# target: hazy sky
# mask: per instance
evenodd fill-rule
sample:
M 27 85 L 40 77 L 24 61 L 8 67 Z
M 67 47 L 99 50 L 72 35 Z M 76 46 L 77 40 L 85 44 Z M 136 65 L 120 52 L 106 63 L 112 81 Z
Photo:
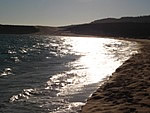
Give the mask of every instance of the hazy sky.
M 36 25 L 40 25 L 55 26 L 73 24 L 83 23 L 90 22 L 94 20 L 103 18 L 108 17 L 112 17 L 131 16 L 135 16 L 146 15 L 150 14 L 150 0 L 0 0 L 0 24 L 15 24 Z

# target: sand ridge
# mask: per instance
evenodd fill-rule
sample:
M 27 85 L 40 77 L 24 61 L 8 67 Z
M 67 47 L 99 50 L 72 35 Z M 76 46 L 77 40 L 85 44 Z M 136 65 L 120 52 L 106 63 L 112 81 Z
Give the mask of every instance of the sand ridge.
M 85 106 L 82 107 L 82 109 L 81 113 L 150 113 L 150 41 L 137 41 L 140 43 L 141 47 L 141 51 L 140 53 L 135 55 L 128 60 L 121 66 L 117 69 L 116 70 L 107 82 L 105 83 L 95 92 L 93 94 L 88 100 Z

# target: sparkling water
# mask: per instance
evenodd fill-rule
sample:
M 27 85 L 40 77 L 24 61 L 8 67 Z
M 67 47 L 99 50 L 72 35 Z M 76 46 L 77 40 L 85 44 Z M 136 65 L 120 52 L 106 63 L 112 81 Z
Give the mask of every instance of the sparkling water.
M 80 109 L 81 106 L 85 104 L 87 98 L 102 84 L 104 80 L 108 78 L 115 70 L 118 67 L 125 61 L 131 57 L 134 54 L 138 53 L 139 48 L 137 43 L 128 41 L 119 40 L 106 38 L 82 37 L 73 37 L 55 36 L 33 35 L 0 35 L 0 112 L 3 113 L 77 113 Z

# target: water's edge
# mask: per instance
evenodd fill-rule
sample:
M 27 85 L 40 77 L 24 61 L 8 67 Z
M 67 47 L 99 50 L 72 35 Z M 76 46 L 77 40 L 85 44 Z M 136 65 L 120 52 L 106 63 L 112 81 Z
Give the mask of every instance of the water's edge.
M 79 112 L 80 108 L 86 101 L 89 96 L 93 92 L 108 79 L 111 74 L 125 61 L 130 58 L 134 54 L 138 54 L 139 45 L 135 42 L 121 40 L 102 38 L 94 38 L 72 37 L 39 36 L 21 35 L 23 36 L 17 35 L 18 36 L 13 35 L 5 36 L 1 35 L 0 38 L 1 47 L 0 55 L 2 64 L 0 70 L 0 111 L 7 113 L 11 112 L 14 113 L 25 113 L 29 112 L 44 113 L 68 113 L 70 112 L 75 113 Z M 6 50 L 3 48 L 6 47 Z
M 95 113 L 100 112 L 98 113 L 109 112 L 117 113 L 124 112 L 140 112 L 147 113 L 150 111 L 149 104 L 150 99 L 149 98 L 149 92 L 150 94 L 149 85 L 150 63 L 149 54 L 150 54 L 149 50 L 150 46 L 150 41 L 148 40 L 133 40 L 131 41 L 135 41 L 140 45 L 139 52 L 139 53 L 134 55 L 129 59 L 127 60 L 118 68 L 116 70 L 112 75 L 112 77 L 94 92 L 83 107 L 81 113 Z

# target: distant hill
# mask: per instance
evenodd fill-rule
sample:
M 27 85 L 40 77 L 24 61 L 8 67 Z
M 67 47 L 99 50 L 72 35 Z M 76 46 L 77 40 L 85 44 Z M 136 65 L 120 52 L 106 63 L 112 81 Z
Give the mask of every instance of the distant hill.
M 0 25 L 0 34 L 31 34 L 32 33 L 39 32 L 39 29 L 34 26 L 27 26 L 13 25 Z
M 6 25 L 0 25 L 0 34 L 37 34 L 42 35 L 40 34 L 49 35 L 61 35 L 65 36 L 70 35 L 89 35 L 93 36 L 112 37 L 119 37 L 144 38 L 150 39 L 150 16 L 141 16 L 139 17 L 123 17 L 118 19 L 114 18 L 108 18 L 104 19 L 96 20 L 90 23 L 77 25 L 73 25 L 60 27 L 56 27 L 40 26 L 24 26 Z
M 149 16 L 145 16 L 133 17 L 122 17 L 118 19 L 116 18 L 108 18 L 92 21 L 94 22 L 90 22 L 93 24 L 104 23 L 123 23 L 124 21 L 124 23 L 128 22 L 135 23 L 150 23 L 150 14 Z
M 140 38 L 150 38 L 150 16 L 143 16 L 139 17 L 123 17 L 119 19 L 112 18 L 108 18 L 94 21 L 90 23 L 86 24 L 77 25 L 69 26 L 65 27 L 65 30 L 75 34 L 86 35 L 98 36 L 107 37 L 123 37 Z
M 0 25 L 0 34 L 30 34 L 45 35 L 68 35 L 70 34 L 69 31 L 66 31 L 61 28 L 56 27 L 44 26 L 32 26 L 16 25 Z
M 82 35 L 101 36 L 102 37 L 118 37 L 135 38 L 150 38 L 150 23 L 146 24 L 148 23 L 100 23 L 98 24 L 85 24 L 73 26 L 67 27 L 65 30 L 75 34 Z

